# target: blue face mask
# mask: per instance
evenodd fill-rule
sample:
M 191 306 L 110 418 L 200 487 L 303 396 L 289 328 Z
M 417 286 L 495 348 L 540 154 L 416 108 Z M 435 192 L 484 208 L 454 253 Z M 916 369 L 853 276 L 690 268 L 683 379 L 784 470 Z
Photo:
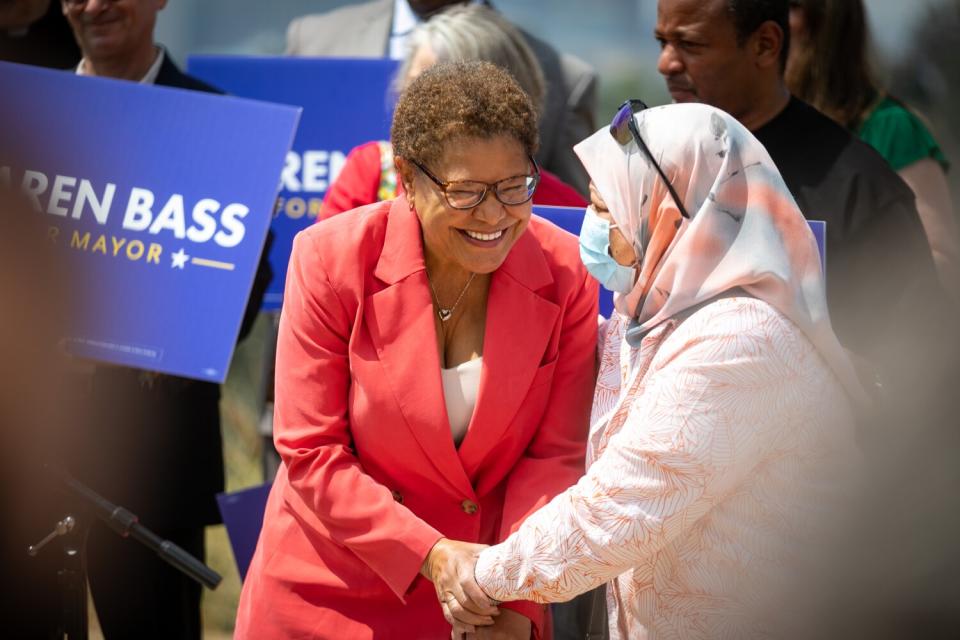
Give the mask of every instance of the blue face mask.
M 603 218 L 599 217 L 591 207 L 587 208 L 579 238 L 581 260 L 590 274 L 605 288 L 613 292 L 628 293 L 632 290 L 636 276 L 636 267 L 621 265 L 615 261 L 609 252 L 609 237 L 611 228 L 617 228 Z

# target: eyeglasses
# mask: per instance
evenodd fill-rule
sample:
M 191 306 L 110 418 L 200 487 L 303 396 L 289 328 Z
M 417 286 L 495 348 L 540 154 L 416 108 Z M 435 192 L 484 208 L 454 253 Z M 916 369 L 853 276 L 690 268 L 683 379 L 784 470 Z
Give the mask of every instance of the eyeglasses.
M 454 209 L 465 210 L 477 207 L 485 200 L 488 191 L 492 191 L 499 202 L 507 206 L 521 205 L 531 200 L 541 178 L 540 170 L 535 160 L 528 156 L 533 168 L 533 173 L 509 177 L 494 183 L 487 183 L 476 181 L 442 181 L 416 160 L 410 161 L 439 187 L 448 205 Z
M 612 120 L 609 130 L 614 139 L 622 146 L 628 145 L 632 138 L 641 150 L 649 160 L 660 176 L 683 217 L 690 218 L 672 184 L 641 137 L 633 116 L 648 107 L 643 101 L 636 99 L 630 99 L 623 103 Z

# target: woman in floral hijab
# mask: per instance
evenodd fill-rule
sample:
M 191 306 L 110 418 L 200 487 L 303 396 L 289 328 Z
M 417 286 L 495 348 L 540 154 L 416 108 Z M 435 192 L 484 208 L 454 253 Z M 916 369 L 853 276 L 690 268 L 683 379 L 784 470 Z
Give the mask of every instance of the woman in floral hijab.
M 627 103 L 609 128 L 602 129 L 574 148 L 592 178 L 594 198 L 581 235 L 582 256 L 591 272 L 609 287 L 617 289 L 616 312 L 602 332 L 586 476 L 533 515 L 507 540 L 480 553 L 475 575 L 480 587 L 495 600 L 563 601 L 605 583 L 612 638 L 695 638 L 748 637 L 763 630 L 757 613 L 775 602 L 793 567 L 801 566 L 819 529 L 827 525 L 857 458 L 853 437 L 853 408 L 864 396 L 852 369 L 829 324 L 819 255 L 813 235 L 764 147 L 730 115 L 706 105 L 682 104 L 646 109 L 639 102 Z

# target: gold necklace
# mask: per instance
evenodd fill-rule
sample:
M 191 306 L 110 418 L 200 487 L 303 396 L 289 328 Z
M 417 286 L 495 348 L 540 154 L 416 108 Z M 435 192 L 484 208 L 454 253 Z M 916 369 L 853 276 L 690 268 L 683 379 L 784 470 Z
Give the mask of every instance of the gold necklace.
M 474 271 L 463 288 L 454 304 L 449 308 L 443 308 L 439 301 L 436 291 L 429 276 L 429 272 L 427 275 L 433 297 L 438 309 L 438 315 L 441 321 L 442 322 L 446 322 L 451 318 L 453 313 L 463 298 L 467 290 L 477 274 Z

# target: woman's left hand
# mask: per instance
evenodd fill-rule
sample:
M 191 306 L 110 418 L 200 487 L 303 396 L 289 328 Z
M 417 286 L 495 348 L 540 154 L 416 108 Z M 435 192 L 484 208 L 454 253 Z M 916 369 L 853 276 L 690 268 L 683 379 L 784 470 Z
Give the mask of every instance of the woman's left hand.
M 477 628 L 475 632 L 469 633 L 461 633 L 455 625 L 451 636 L 452 640 L 529 640 L 531 633 L 531 620 L 516 611 L 508 609 L 501 609 L 500 615 L 492 626 Z

